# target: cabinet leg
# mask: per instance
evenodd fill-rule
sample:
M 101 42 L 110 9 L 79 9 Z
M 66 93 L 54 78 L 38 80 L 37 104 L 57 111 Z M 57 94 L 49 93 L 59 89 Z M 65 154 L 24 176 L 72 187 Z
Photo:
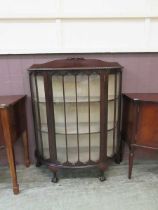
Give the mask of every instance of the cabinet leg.
M 40 160 L 36 160 L 36 167 L 40 167 L 42 164 Z
M 24 131 L 22 135 L 23 144 L 24 146 L 24 156 L 25 166 L 28 167 L 30 166 L 29 152 L 28 139 L 27 131 Z
M 59 180 L 57 176 L 57 172 L 53 172 L 53 176 L 51 181 L 54 183 L 57 183 Z
M 41 161 L 37 150 L 36 149 L 34 155 L 35 153 L 36 162 L 36 167 L 40 167 L 42 164 L 42 162 Z
M 104 173 L 107 168 L 107 163 L 102 162 L 102 164 L 101 162 L 98 166 L 100 173 L 99 180 L 102 182 L 106 180 L 105 174 Z
M 102 182 L 106 180 L 106 178 L 104 173 L 105 172 L 101 170 L 100 173 L 99 180 Z
M 130 151 L 129 156 L 129 165 L 128 178 L 131 179 L 132 172 L 133 164 L 134 152 L 132 151 Z
M 105 170 L 103 169 L 104 170 L 100 169 L 100 174 L 99 179 L 102 183 L 103 182 L 106 180 L 105 173 L 104 175 Z

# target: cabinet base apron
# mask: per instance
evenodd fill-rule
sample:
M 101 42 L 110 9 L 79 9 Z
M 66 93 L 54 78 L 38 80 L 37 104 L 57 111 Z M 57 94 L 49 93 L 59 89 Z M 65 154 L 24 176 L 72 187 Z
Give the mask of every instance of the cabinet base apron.
M 87 170 L 91 168 L 98 168 L 99 170 L 99 174 L 98 179 L 101 181 L 105 181 L 106 179 L 105 175 L 105 171 L 107 170 L 109 164 L 109 160 L 111 163 L 111 160 L 110 159 L 104 162 L 96 162 L 90 161 L 86 163 L 83 163 L 79 162 L 74 164 L 70 163 L 68 163 L 62 164 L 57 162 L 55 163 L 49 161 L 51 160 L 44 160 L 39 158 L 36 163 L 36 167 L 40 167 L 42 164 L 46 165 L 53 174 L 53 176 L 51 180 L 53 183 L 57 183 L 59 180 L 58 174 L 59 170 L 64 169 L 74 169 L 72 170 L 79 169 L 85 169 Z

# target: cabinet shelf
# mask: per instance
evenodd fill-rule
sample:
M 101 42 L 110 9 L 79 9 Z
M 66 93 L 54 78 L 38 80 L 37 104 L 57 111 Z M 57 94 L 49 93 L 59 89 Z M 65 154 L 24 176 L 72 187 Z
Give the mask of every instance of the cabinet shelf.
M 88 145 L 87 147 L 83 146 L 85 147 L 80 147 L 80 154 L 79 152 L 80 158 L 81 163 L 82 161 L 86 163 L 86 162 L 90 161 L 88 159 L 87 153 L 88 154 L 89 149 Z M 78 162 L 77 157 L 76 148 L 74 147 L 70 147 L 68 150 L 68 161 L 72 162 L 72 160 L 76 159 L 76 163 Z M 65 162 L 66 154 L 65 147 L 58 147 L 57 151 L 58 155 L 58 161 L 59 159 L 61 163 Z M 98 160 L 99 158 L 98 153 L 99 155 L 99 148 L 101 147 L 96 146 L 92 146 L 91 149 L 91 159 L 93 162 L 93 158 L 95 162 L 97 158 Z M 108 151 L 107 153 L 107 157 L 112 157 L 113 155 L 111 154 L 113 149 L 113 147 L 112 146 L 108 146 L 107 151 Z M 46 155 L 46 157 L 50 155 L 48 155 L 49 153 L 49 148 L 45 148 L 44 151 L 44 152 Z
M 79 136 L 81 134 L 87 134 L 100 133 L 100 126 L 99 122 L 91 122 L 90 125 L 90 133 L 89 130 L 89 123 L 87 122 L 80 122 L 78 125 L 78 132 Z M 77 124 L 75 123 L 67 123 L 67 131 L 67 135 L 77 135 Z M 65 131 L 65 124 L 63 123 L 56 123 L 56 134 L 59 135 L 64 135 L 66 134 Z M 117 123 L 116 122 L 115 127 L 113 122 L 108 122 L 108 127 L 107 131 L 111 131 L 111 130 L 115 129 L 116 125 L 117 127 Z M 46 133 L 48 133 L 48 129 L 47 124 L 42 124 L 41 127 L 41 129 L 37 129 L 40 131 Z
M 80 96 L 78 97 L 77 98 L 77 103 L 86 103 L 90 102 L 91 103 L 95 103 L 100 102 L 100 96 L 90 96 L 90 101 L 88 101 L 88 96 Z M 76 97 L 68 97 L 66 98 L 65 99 L 65 103 L 76 103 Z M 64 103 L 63 97 L 56 97 L 53 99 L 53 103 Z M 45 97 L 39 97 L 38 101 L 37 98 L 34 98 L 34 102 L 41 103 L 46 103 Z M 108 97 L 108 101 L 113 101 L 118 99 L 118 97 L 116 97 L 113 95 L 109 95 Z

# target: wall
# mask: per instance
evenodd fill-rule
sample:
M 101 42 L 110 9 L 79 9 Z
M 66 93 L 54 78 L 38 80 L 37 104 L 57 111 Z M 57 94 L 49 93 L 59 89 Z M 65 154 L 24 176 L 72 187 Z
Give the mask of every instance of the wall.
M 158 32 L 158 0 L 85 0 L 35 0 L 7 0 L 1 1 L 0 12 L 0 54 L 14 54 L 47 53 L 59 53 L 94 52 L 158 52 L 158 44 L 157 40 Z
M 31 160 L 34 161 L 34 148 L 35 148 L 33 127 L 31 106 L 30 95 L 29 83 L 27 70 L 32 64 L 37 63 L 41 63 L 49 61 L 55 59 L 64 58 L 68 56 L 72 57 L 73 56 L 79 56 L 79 57 L 83 56 L 86 58 L 96 58 L 101 59 L 107 61 L 116 61 L 120 63 L 124 67 L 123 72 L 123 92 L 148 92 L 146 93 L 154 92 L 158 92 L 158 85 L 157 81 L 158 75 L 158 53 L 148 53 L 142 54 L 140 53 L 118 54 L 72 54 L 66 55 L 62 54 L 46 55 L 0 55 L 0 95 L 19 94 L 25 94 L 28 96 L 27 105 L 28 126 L 29 132 L 29 139 Z M 15 145 L 16 153 L 16 159 L 17 163 L 21 163 L 23 160 L 21 145 L 20 141 Z M 5 163 L 3 156 L 3 153 L 0 153 L 0 159 Z

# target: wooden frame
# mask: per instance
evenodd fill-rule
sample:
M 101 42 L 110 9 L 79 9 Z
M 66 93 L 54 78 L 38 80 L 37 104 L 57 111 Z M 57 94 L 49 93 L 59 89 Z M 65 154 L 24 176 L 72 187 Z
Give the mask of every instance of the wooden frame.
M 43 103 L 47 104 L 45 108 L 47 121 L 44 133 L 48 131 L 48 138 L 49 156 L 47 159 L 39 150 L 39 141 L 41 141 L 36 134 L 36 153 L 37 163 L 38 167 L 42 163 L 47 164 L 54 174 L 52 181 L 56 183 L 58 179 L 56 173 L 59 168 L 84 168 L 97 166 L 101 172 L 101 181 L 105 180 L 103 173 L 107 167 L 107 146 L 108 132 L 112 130 L 112 141 L 114 144 L 112 151 L 111 157 L 115 157 L 119 163 L 120 161 L 119 149 L 120 127 L 120 116 L 121 84 L 119 85 L 117 90 L 117 81 L 116 76 L 119 75 L 119 84 L 121 81 L 122 72 L 121 71 L 122 67 L 117 63 L 111 63 L 93 59 L 71 58 L 70 59 L 58 60 L 43 64 L 36 64 L 29 68 L 31 88 L 34 115 L 35 129 L 35 133 L 42 132 L 41 125 L 41 120 L 37 121 L 37 115 L 43 115 L 39 110 L 39 104 Z M 78 87 L 77 78 L 82 75 L 87 77 L 86 84 L 87 97 L 84 102 L 88 108 L 87 115 L 88 115 L 87 124 L 88 131 L 82 133 L 88 135 L 88 157 L 86 161 L 80 161 L 80 138 L 81 133 L 79 131 L 79 110 L 80 102 L 78 99 Z M 57 142 L 56 136 L 58 132 L 56 132 L 55 109 L 56 102 L 53 95 L 54 91 L 52 79 L 55 77 L 61 78 L 61 84 L 62 104 L 64 112 L 62 117 L 65 128 L 64 127 L 65 149 L 65 154 L 66 158 L 64 162 L 61 162 L 58 157 Z M 99 157 L 94 161 L 91 156 L 92 148 L 91 136 L 92 134 L 91 128 L 92 124 L 91 117 L 91 107 L 92 101 L 90 93 L 90 79 L 92 79 L 92 75 L 99 78 L 97 87 L 99 88 L 99 101 L 93 101 L 101 104 L 97 107 L 100 113 L 99 128 L 98 133 L 100 137 L 99 144 Z M 69 136 L 67 120 L 67 113 L 66 109 L 67 103 L 73 104 L 75 112 L 76 146 L 75 148 L 77 153 L 77 160 L 73 162 L 69 160 L 68 155 L 69 146 L 68 145 L 68 138 Z M 65 79 L 71 76 L 73 79 L 73 84 L 71 89 L 70 92 L 74 90 L 74 100 L 67 102 L 66 95 Z M 114 108 L 112 128 L 108 128 L 108 111 L 109 101 L 113 103 Z M 114 76 L 113 87 L 114 85 L 113 97 L 108 100 L 108 84 L 110 76 Z M 33 90 L 33 80 L 36 81 L 38 76 L 42 76 L 43 83 L 40 94 L 45 94 L 39 97 L 38 92 L 37 82 L 35 82 L 35 87 Z M 117 120 L 117 124 L 116 121 L 116 108 L 118 113 Z M 36 99 L 37 101 L 37 112 L 35 107 Z M 116 92 L 118 90 L 118 94 L 116 97 Z M 118 144 L 114 145 L 116 140 Z M 116 102 L 118 99 L 118 107 Z M 117 129 L 117 135 L 115 134 Z
M 158 150 L 158 131 L 157 127 L 158 119 L 158 94 L 156 93 L 131 93 L 127 94 L 123 94 L 123 116 L 122 137 L 122 145 L 124 145 L 124 142 L 127 142 L 129 149 L 129 159 L 128 178 L 131 179 L 133 164 L 134 154 L 136 149 L 139 148 L 145 149 Z
M 7 154 L 10 170 L 13 186 L 13 190 L 14 194 L 18 194 L 19 192 L 19 186 L 17 178 L 16 167 L 14 151 L 14 144 L 17 139 L 21 137 L 23 142 L 24 150 L 24 155 L 25 167 L 29 167 L 30 163 L 29 156 L 28 139 L 27 124 L 26 115 L 25 104 L 26 96 L 0 96 L 0 128 L 1 126 L 0 135 L 0 145 L 4 145 L 5 149 L 6 147 Z

